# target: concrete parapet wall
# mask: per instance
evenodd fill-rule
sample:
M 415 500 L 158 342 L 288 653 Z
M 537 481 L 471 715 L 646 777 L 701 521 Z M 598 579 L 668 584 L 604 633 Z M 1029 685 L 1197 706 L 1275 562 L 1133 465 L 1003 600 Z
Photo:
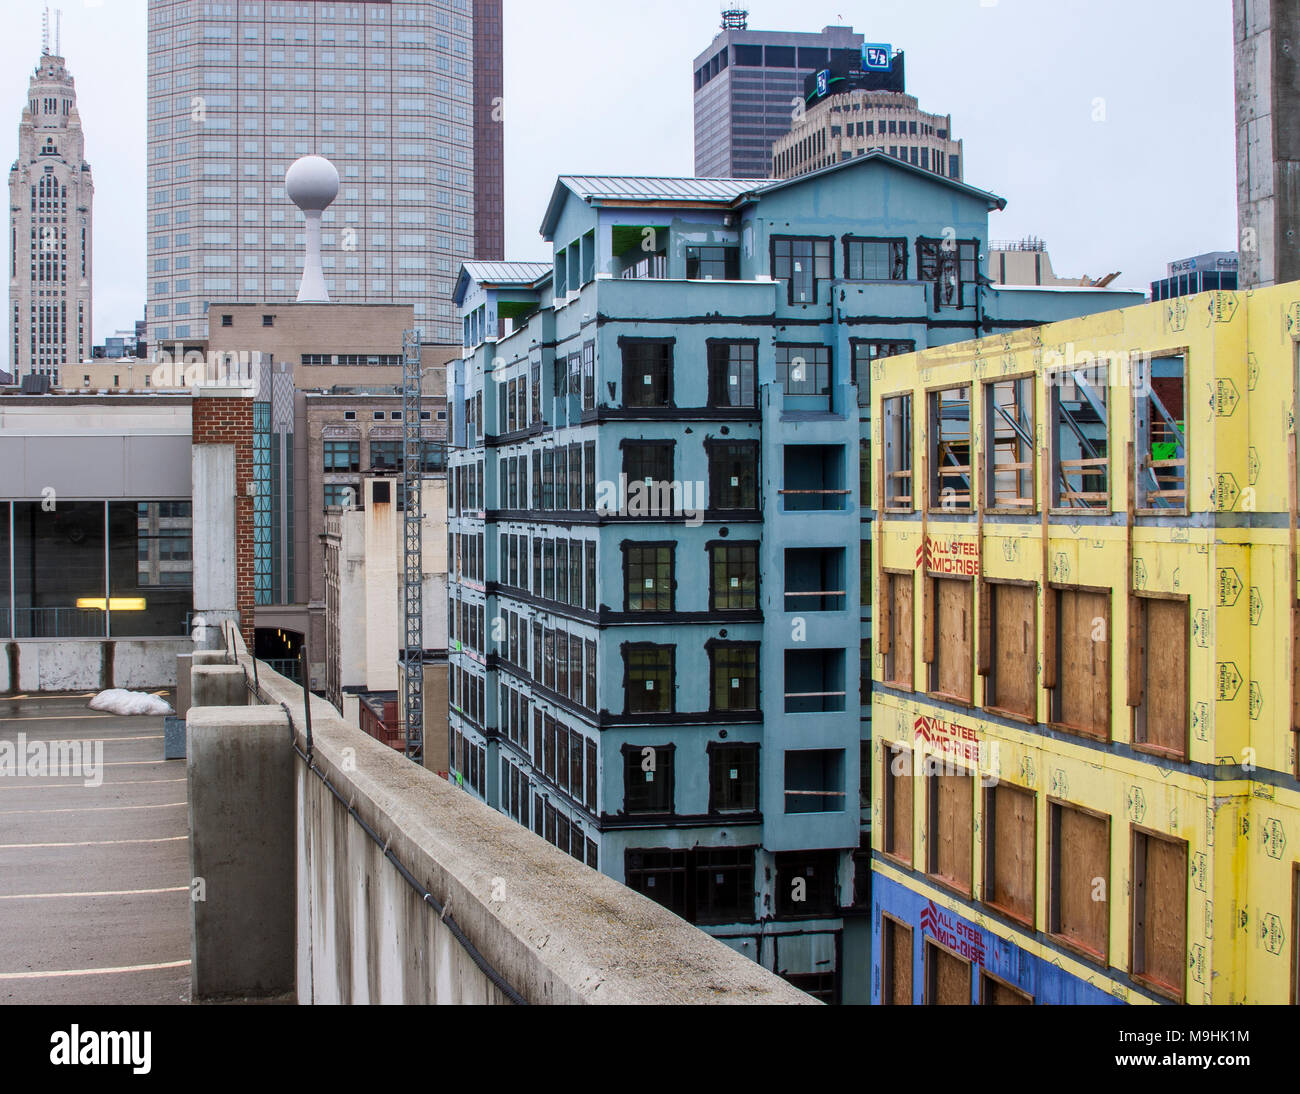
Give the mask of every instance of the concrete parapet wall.
M 173 638 L 88 640 L 82 639 L 38 640 L 34 639 L 0 643 L 0 691 L 49 692 L 96 690 L 115 687 L 142 691 L 176 686 L 176 656 L 191 651 L 194 643 L 187 637 Z
M 536 835 L 345 723 L 326 701 L 312 699 L 314 773 L 293 755 L 297 875 L 297 989 L 299 1002 L 495 1003 L 510 998 L 479 967 L 433 908 L 411 887 L 357 821 L 364 822 L 453 919 L 492 969 L 525 1001 L 533 1003 L 812 1003 L 811 997 L 649 900 L 562 853 Z M 278 712 L 281 701 L 288 706 L 298 747 L 307 750 L 302 690 L 260 664 L 261 696 Z M 240 643 L 238 658 L 252 673 L 248 655 Z

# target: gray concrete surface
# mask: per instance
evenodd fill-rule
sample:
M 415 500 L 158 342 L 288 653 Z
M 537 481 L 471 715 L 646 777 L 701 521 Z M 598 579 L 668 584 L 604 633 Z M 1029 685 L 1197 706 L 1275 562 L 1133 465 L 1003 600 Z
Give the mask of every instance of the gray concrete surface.
M 197 703 L 206 690 L 206 676 L 232 671 L 224 667 L 197 665 L 193 671 L 195 703 L 187 715 L 187 767 L 189 780 L 191 876 L 202 881 L 202 899 L 192 901 L 192 995 L 195 1000 L 237 996 L 282 995 L 294 989 L 295 954 L 294 760 L 285 712 L 274 706 L 203 707 Z
M 102 742 L 102 784 L 96 787 L 77 776 L 0 775 L 0 1004 L 70 1004 L 187 1003 L 190 995 L 188 819 L 185 763 L 162 760 L 163 717 L 121 717 L 89 710 L 89 694 L 0 697 L 0 744 L 16 745 L 20 733 L 32 744 L 57 741 Z

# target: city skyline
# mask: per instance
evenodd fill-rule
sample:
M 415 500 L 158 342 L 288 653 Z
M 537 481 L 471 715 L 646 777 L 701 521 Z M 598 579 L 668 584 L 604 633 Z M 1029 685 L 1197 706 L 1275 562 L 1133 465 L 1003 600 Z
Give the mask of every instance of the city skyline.
M 1008 199 L 1008 208 L 989 223 L 992 238 L 1042 237 L 1063 274 L 1122 272 L 1118 285 L 1143 286 L 1163 275 L 1169 259 L 1236 246 L 1230 12 L 1209 0 L 1191 5 L 1160 2 L 1135 10 L 1110 1 L 1082 12 L 1042 12 L 1019 0 L 945 2 L 945 20 L 890 1 L 867 13 L 832 3 L 806 10 L 796 23 L 775 1 L 753 0 L 748 23 L 756 29 L 816 30 L 836 22 L 907 51 L 909 91 L 949 110 L 966 146 L 965 179 Z M 690 63 L 719 30 L 717 5 L 676 0 L 662 10 L 678 33 L 667 48 L 645 49 L 642 61 L 630 71 L 626 52 L 607 48 L 612 40 L 640 41 L 632 16 L 584 0 L 561 22 L 544 6 L 506 0 L 504 14 L 505 258 L 538 259 L 547 252 L 534 223 L 557 175 L 567 173 L 691 175 L 694 164 Z M 61 48 L 78 83 L 79 105 L 96 179 L 96 250 L 100 258 L 93 327 L 95 343 L 142 317 L 146 292 L 146 5 L 143 0 L 88 0 L 64 11 Z M 40 51 L 42 5 L 33 3 L 16 14 L 4 44 L 0 95 L 16 117 Z M 584 79 L 563 97 L 536 93 L 536 59 L 577 49 L 585 58 Z M 1179 104 L 1153 121 L 1150 104 L 1159 99 Z M 16 157 L 17 125 L 6 126 L 10 164 Z M 971 55 L 972 43 L 991 59 L 982 67 Z M 0 368 L 9 368 L 11 349 L 4 347 Z

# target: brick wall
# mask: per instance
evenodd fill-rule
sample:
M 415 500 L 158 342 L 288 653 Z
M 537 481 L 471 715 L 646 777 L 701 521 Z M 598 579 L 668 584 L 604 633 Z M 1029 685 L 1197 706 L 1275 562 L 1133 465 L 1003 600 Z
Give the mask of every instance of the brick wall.
M 233 486 L 237 538 L 236 557 L 237 606 L 241 632 L 248 649 L 254 649 L 254 501 L 249 491 L 253 478 L 253 399 L 244 396 L 224 394 L 217 396 L 206 394 L 201 389 L 192 404 L 192 444 L 229 444 L 235 447 L 235 482 Z

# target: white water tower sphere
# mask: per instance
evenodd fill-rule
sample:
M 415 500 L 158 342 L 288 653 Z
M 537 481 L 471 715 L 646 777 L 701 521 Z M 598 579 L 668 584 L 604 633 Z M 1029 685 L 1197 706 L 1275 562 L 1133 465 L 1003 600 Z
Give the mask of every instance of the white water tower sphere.
M 337 170 L 330 161 L 321 156 L 311 155 L 296 160 L 286 172 L 285 187 L 287 195 L 304 213 L 306 225 L 306 252 L 302 280 L 297 298 L 298 302 L 329 302 L 321 262 L 321 215 L 337 196 L 339 187 L 339 176 Z

